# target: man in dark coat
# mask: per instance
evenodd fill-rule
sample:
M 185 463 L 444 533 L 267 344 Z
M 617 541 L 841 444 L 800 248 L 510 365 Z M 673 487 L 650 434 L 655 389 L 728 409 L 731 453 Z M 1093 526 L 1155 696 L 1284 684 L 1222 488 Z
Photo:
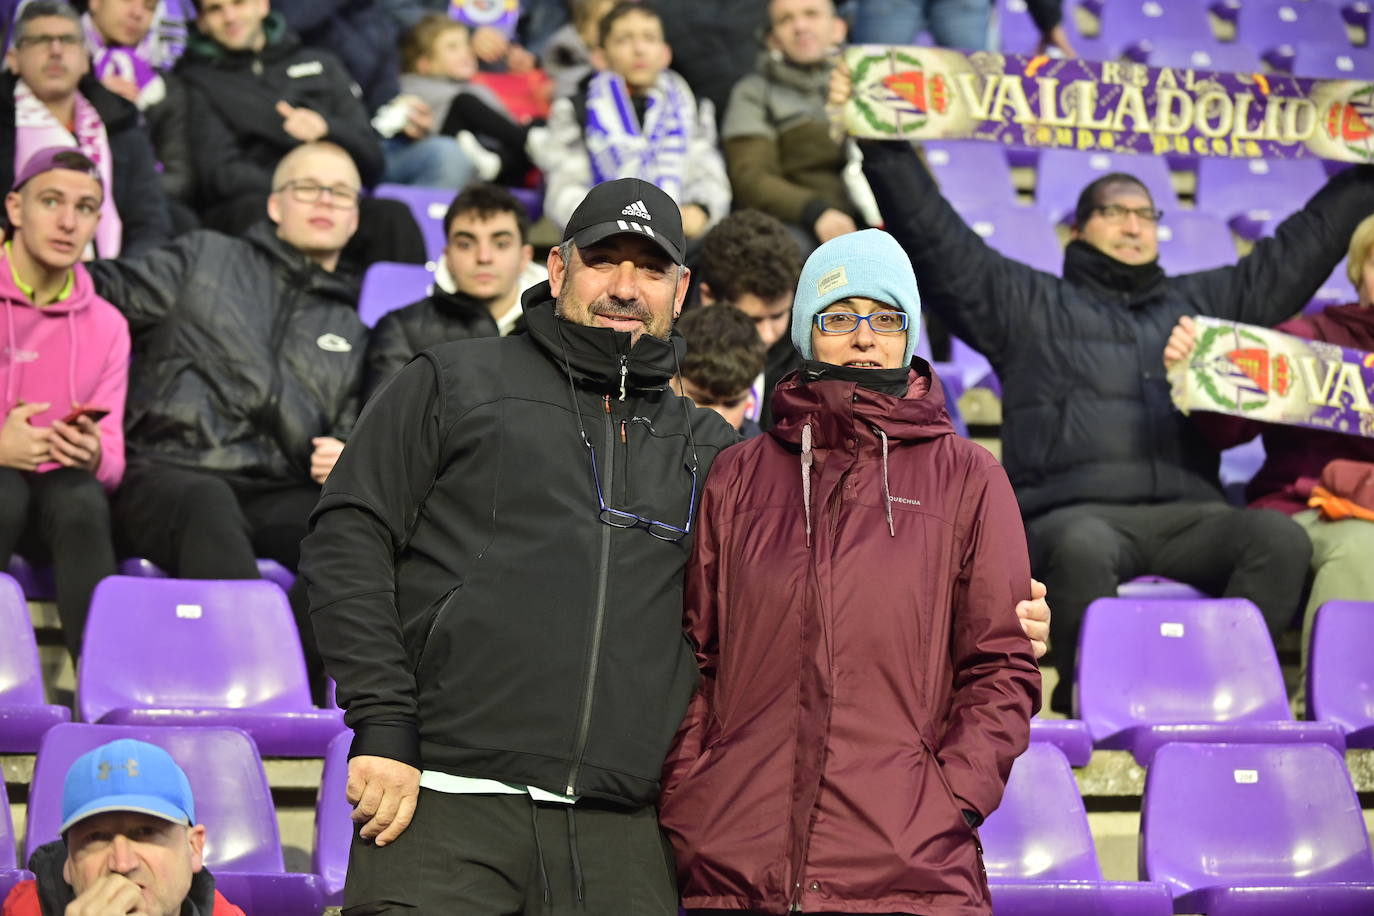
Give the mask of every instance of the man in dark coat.
M 1061 279 L 1000 256 L 968 227 L 944 198 L 908 144 L 863 141 L 864 168 L 888 227 L 910 254 L 926 302 L 956 335 L 987 356 L 1003 382 L 1003 459 L 1027 523 L 1034 574 L 1046 583 L 1055 606 L 1051 649 L 1060 677 L 1051 706 L 1068 711 L 1078 631 L 1088 603 L 1114 593 L 1119 582 L 1145 573 L 1169 576 L 1214 594 L 1248 598 L 1258 605 L 1275 637 L 1288 627 L 1298 606 L 1311 551 L 1306 536 L 1289 518 L 1272 510 L 1237 510 L 1225 504 L 1218 480 L 1218 455 L 1196 428 L 1172 406 L 1159 355 L 1180 315 L 1206 315 L 1270 326 L 1298 312 L 1336 265 L 1357 222 L 1374 209 L 1374 167 L 1361 166 L 1340 174 L 1235 266 L 1167 278 L 1157 262 L 1159 214 L 1142 183 L 1127 175 L 1109 175 L 1091 184 L 1081 197 Z
M 171 224 L 150 141 L 135 106 L 106 89 L 91 75 L 79 17 L 67 3 L 37 0 L 25 6 L 15 26 L 15 44 L 5 57 L 9 72 L 0 78 L 0 188 L 13 185 L 18 136 L 16 92 L 21 91 L 35 99 L 67 130 L 74 148 L 81 146 L 82 137 L 72 135 L 78 98 L 89 104 L 98 116 L 108 143 L 113 206 L 122 227 L 117 250 L 100 250 L 103 233 L 97 233 L 97 256 L 138 255 L 157 246 L 170 236 Z M 83 148 L 85 154 L 99 163 L 101 150 Z M 25 111 L 38 109 L 26 104 Z

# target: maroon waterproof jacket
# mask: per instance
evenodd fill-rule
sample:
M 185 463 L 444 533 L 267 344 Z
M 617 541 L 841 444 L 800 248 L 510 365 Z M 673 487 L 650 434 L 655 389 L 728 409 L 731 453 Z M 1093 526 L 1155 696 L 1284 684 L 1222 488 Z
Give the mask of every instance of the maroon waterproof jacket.
M 1292 515 L 1307 508 L 1307 497 L 1328 463 L 1339 458 L 1374 463 L 1374 439 L 1315 429 L 1264 423 L 1239 417 L 1200 411 L 1192 414 L 1193 421 L 1217 450 L 1231 448 L 1262 434 L 1266 460 L 1247 486 L 1246 497 L 1252 508 L 1273 508 Z M 1276 326 L 1275 330 L 1307 339 L 1324 341 L 1359 350 L 1374 351 L 1374 308 L 1351 304 L 1329 307 L 1317 313 L 1300 316 Z
M 992 912 L 979 848 L 961 808 L 985 816 L 997 807 L 1012 761 L 1028 744 L 1029 718 L 1039 706 L 1040 674 L 1013 608 L 1027 593 L 1029 566 L 1021 518 L 1007 476 L 988 451 L 954 434 L 938 380 L 912 371 L 906 397 L 890 397 L 839 380 L 800 384 L 795 375 L 780 384 L 772 401 L 776 427 L 721 454 L 708 477 L 686 583 L 686 625 L 697 650 L 703 680 L 665 766 L 660 820 L 675 848 L 682 900 L 687 908 L 823 911 L 968 916 Z

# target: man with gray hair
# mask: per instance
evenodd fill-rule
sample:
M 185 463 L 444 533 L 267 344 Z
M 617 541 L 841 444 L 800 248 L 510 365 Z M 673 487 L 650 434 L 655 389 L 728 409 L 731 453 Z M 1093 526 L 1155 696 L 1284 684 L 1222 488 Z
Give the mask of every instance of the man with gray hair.
M 171 224 L 150 141 L 135 105 L 109 91 L 92 76 L 80 18 L 72 7 L 59 0 L 33 0 L 19 11 L 6 61 L 8 73 L 0 78 L 0 187 L 10 187 L 17 167 L 39 149 L 58 146 L 72 146 L 98 165 L 103 186 L 108 189 L 93 245 L 93 255 L 104 258 L 142 254 L 170 236 Z

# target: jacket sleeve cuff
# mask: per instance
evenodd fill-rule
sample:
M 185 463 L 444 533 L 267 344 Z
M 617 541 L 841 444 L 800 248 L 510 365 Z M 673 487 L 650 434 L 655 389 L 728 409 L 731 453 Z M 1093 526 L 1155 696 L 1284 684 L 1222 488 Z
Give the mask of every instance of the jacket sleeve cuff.
M 375 756 L 393 759 L 422 770 L 418 729 L 413 722 L 372 722 L 355 725 L 355 735 L 350 748 L 349 758 L 360 756 Z

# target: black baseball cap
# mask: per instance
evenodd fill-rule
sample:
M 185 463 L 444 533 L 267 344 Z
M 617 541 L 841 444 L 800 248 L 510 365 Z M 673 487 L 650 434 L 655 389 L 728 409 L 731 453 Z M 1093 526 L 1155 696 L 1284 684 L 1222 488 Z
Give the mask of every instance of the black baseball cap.
M 593 187 L 574 211 L 565 228 L 562 241 L 572 240 L 579 248 L 589 246 L 613 235 L 625 233 L 641 234 L 654 242 L 679 266 L 684 262 L 685 240 L 679 208 L 668 194 L 652 183 L 633 178 L 623 178 L 604 182 Z

